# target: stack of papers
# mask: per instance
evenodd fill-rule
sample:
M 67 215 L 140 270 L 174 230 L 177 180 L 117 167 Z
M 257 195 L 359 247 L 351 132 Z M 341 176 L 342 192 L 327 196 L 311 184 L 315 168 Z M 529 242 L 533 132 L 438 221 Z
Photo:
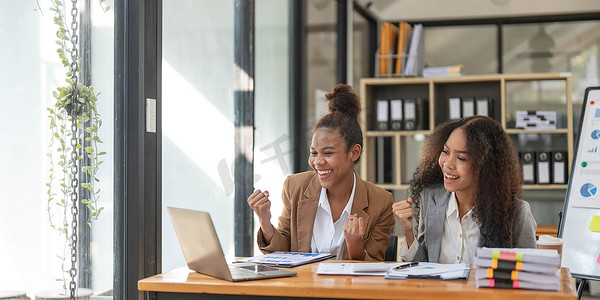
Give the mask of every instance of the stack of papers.
M 448 77 L 461 76 L 465 74 L 464 67 L 461 63 L 460 65 L 455 65 L 439 67 L 427 67 L 423 69 L 423 77 Z
M 556 250 L 544 249 L 528 249 L 514 248 L 510 249 L 498 248 L 478 248 L 474 264 L 477 269 L 476 274 L 477 287 L 503 288 L 522 289 L 553 290 L 558 291 L 560 287 L 560 277 L 559 273 L 560 257 Z
M 459 264 L 443 264 L 423 262 L 419 262 L 418 264 L 406 262 L 402 262 L 386 263 L 381 262 L 377 263 L 320 263 L 316 274 L 325 275 L 344 275 L 383 276 L 389 279 L 468 279 L 469 267 L 463 263 Z
M 454 279 L 467 279 L 469 274 L 470 266 L 463 263 L 453 264 L 446 264 L 423 262 L 418 262 L 420 263 L 416 266 L 404 269 L 392 269 L 384 278 L 397 279 L 441 279 L 445 280 Z
M 237 260 L 234 262 L 251 262 L 275 266 L 280 267 L 293 267 L 301 265 L 315 262 L 335 257 L 336 256 L 331 254 L 315 253 L 287 252 L 278 251 L 262 255 Z
M 394 262 L 394 263 L 375 262 L 373 263 L 319 263 L 317 274 L 324 275 L 348 275 L 379 276 L 383 276 L 387 275 L 389 271 L 396 267 L 409 264 L 409 263 Z

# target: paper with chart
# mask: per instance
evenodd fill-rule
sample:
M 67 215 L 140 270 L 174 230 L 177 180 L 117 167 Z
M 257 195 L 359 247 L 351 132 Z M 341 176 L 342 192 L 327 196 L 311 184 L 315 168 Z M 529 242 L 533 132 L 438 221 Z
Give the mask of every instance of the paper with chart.
M 470 267 L 464 263 L 452 264 L 446 264 L 423 262 L 419 262 L 419 265 L 409 268 L 390 271 L 386 277 L 387 278 L 397 279 L 412 278 L 425 278 L 448 279 L 462 279 L 467 277 Z
M 387 263 L 379 262 L 377 263 L 319 263 L 317 274 L 322 275 L 352 275 L 383 276 L 387 275 L 389 270 L 399 266 L 408 264 L 410 263 L 399 262 Z
M 319 261 L 335 257 L 335 255 L 319 253 L 312 253 L 290 252 L 274 252 L 247 258 L 237 260 L 236 262 L 253 262 L 263 264 L 276 266 L 281 267 L 293 267 L 305 264 Z

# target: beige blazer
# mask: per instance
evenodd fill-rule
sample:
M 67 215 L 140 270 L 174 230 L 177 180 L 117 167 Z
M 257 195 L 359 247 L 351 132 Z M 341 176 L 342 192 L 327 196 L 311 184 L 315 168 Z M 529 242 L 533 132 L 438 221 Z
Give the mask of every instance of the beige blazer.
M 310 252 L 313 227 L 322 187 L 315 172 L 310 171 L 288 176 L 283 186 L 282 199 L 284 207 L 270 244 L 266 244 L 262 230 L 258 230 L 257 243 L 263 253 L 278 251 Z M 369 182 L 364 181 L 356 174 L 356 186 L 354 200 L 351 210 L 352 214 L 357 214 L 365 220 L 367 225 L 363 241 L 365 252 L 365 260 L 373 260 L 382 261 L 387 246 L 388 246 L 392 228 L 395 222 L 392 211 L 393 198 L 391 193 Z M 349 259 L 349 254 L 344 243 L 343 259 Z

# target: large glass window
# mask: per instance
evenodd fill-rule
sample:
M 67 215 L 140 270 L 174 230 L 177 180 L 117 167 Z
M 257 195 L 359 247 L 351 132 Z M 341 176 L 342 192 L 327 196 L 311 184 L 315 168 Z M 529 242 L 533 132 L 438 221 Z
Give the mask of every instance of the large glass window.
M 207 211 L 210 213 L 225 254 L 229 256 L 234 256 L 233 216 L 234 178 L 234 82 L 234 1 L 167 1 L 163 3 L 162 119 L 162 270 L 167 271 L 186 264 L 166 209 L 170 206 Z
M 255 34 L 256 38 L 255 73 L 255 135 L 254 158 L 254 188 L 270 191 L 272 222 L 277 227 L 277 221 L 283 207 L 280 196 L 285 178 L 292 170 L 293 149 L 290 137 L 289 88 L 289 33 L 288 2 L 277 0 L 257 0 L 255 4 Z M 254 228 L 256 232 L 260 226 L 255 214 L 255 223 Z M 255 242 L 254 254 L 260 254 Z
M 0 189 L 2 204 L 0 215 L 0 264 L 4 270 L 0 273 L 0 290 L 19 290 L 34 298 L 49 291 L 61 291 L 63 274 L 61 262 L 56 256 L 65 254 L 64 240 L 50 226 L 47 208 L 48 198 L 46 184 L 49 180 L 49 159 L 46 155 L 50 139 L 50 128 L 47 108 L 54 104 L 53 92 L 59 86 L 63 86 L 66 70 L 62 65 L 56 51 L 56 28 L 53 22 L 53 14 L 45 1 L 40 1 L 41 11 L 34 11 L 37 7 L 36 1 L 1 1 L 0 6 L 0 38 L 5 46 L 0 47 L 0 55 L 4 61 L 3 70 L 0 74 L 0 89 L 6 93 L 0 100 L 4 108 L 0 120 L 0 154 Z M 87 24 L 79 23 L 82 30 L 89 29 L 90 35 L 80 34 L 80 53 L 85 74 L 80 76 L 80 83 L 90 79 L 95 91 L 101 93 L 98 99 L 98 110 L 104 121 L 99 133 L 103 143 L 98 145 L 98 151 L 106 152 L 97 175 L 100 181 L 95 187 L 101 189 L 98 205 L 104 208 L 98 220 L 91 223 L 91 232 L 87 243 L 88 236 L 79 236 L 79 271 L 78 288 L 89 288 L 94 295 L 111 290 L 113 285 L 112 267 L 113 231 L 113 105 L 113 12 L 103 12 L 96 2 L 89 7 L 91 22 Z M 87 12 L 80 0 L 80 12 Z M 84 223 L 79 223 L 80 228 L 89 226 Z M 106 4 L 113 6 L 110 0 Z
M 309 142 L 305 145 L 310 145 L 310 131 L 314 122 L 327 113 L 327 105 L 324 99 L 324 94 L 330 92 L 338 81 L 336 70 L 337 58 L 337 34 L 336 30 L 337 14 L 337 1 L 331 1 L 309 0 L 307 4 L 306 61 L 307 59 L 306 84 L 307 88 L 306 93 L 306 126 L 303 131 L 306 135 L 297 137 L 302 138 Z M 308 158 L 308 146 L 307 149 L 301 149 L 301 153 L 305 153 L 306 161 Z M 309 169 L 307 162 L 302 169 Z
M 474 25 L 472 26 L 461 26 L 427 27 L 424 29 L 425 35 L 424 47 L 425 51 L 425 67 L 437 67 L 462 64 L 467 75 L 484 74 L 490 74 L 497 73 L 497 30 L 495 25 Z
M 163 3 L 163 145 L 163 175 L 163 207 L 172 206 L 203 210 L 210 212 L 226 256 L 230 259 L 234 256 L 234 125 L 234 61 L 234 1 L 169 1 Z M 289 133 L 289 98 L 288 68 L 289 46 L 288 3 L 284 1 L 270 0 L 255 1 L 255 117 L 254 180 L 256 188 L 266 189 L 271 192 L 273 203 L 272 210 L 274 223 L 282 208 L 281 201 L 278 201 L 284 179 L 291 171 L 291 143 Z M 163 209 L 162 238 L 163 272 L 186 264 L 168 216 Z
M 585 90 L 588 86 L 597 86 L 600 82 L 598 47 L 600 43 L 600 21 L 578 21 L 576 22 L 561 22 L 526 24 L 503 25 L 502 35 L 503 47 L 502 51 L 503 69 L 505 73 L 572 72 L 573 122 L 576 136 L 580 119 L 581 107 Z M 529 190 L 524 192 L 524 198 L 529 201 L 537 222 L 541 224 L 558 224 L 558 212 L 563 210 L 564 194 L 548 191 Z M 517 89 L 516 91 L 523 90 L 522 94 L 538 92 L 537 90 L 527 89 Z M 544 100 L 552 99 L 552 95 L 542 95 Z M 507 94 L 509 102 L 513 100 L 511 96 Z M 555 110 L 551 103 L 548 107 Z

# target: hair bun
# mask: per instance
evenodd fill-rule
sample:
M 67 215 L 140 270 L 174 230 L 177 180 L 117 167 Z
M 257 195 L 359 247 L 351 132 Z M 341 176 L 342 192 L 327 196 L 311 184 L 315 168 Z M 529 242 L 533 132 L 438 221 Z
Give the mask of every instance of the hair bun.
M 351 86 L 346 84 L 338 84 L 333 88 L 332 92 L 325 94 L 325 100 L 329 102 L 328 107 L 330 113 L 339 112 L 350 116 L 357 119 L 361 109 L 360 104 L 359 98 L 354 92 Z

